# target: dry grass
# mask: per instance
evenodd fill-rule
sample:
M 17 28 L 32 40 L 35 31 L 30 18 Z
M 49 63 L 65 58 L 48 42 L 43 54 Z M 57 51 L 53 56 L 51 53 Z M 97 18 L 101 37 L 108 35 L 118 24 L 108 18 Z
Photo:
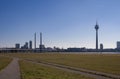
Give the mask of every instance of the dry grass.
M 10 62 L 12 59 L 10 58 L 0 56 L 0 70 L 4 69 Z
M 51 53 L 41 54 L 35 53 L 37 54 L 32 53 L 22 54 L 18 53 L 20 54 L 10 54 L 8 55 L 15 56 L 23 58 L 31 59 L 37 61 L 42 61 L 56 63 L 70 66 L 79 68 L 83 68 L 97 71 L 109 73 L 113 74 L 120 75 L 120 54 L 55 54 Z
M 86 77 L 79 74 L 72 73 L 66 72 L 62 70 L 59 70 L 57 69 L 44 66 L 29 62 L 25 61 L 20 61 L 20 66 L 22 79 L 91 79 L 93 78 Z

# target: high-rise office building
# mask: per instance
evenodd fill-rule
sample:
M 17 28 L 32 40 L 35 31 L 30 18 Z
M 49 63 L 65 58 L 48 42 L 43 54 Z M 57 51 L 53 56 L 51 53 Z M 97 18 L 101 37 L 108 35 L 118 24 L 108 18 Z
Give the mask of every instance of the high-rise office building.
M 18 42 L 16 45 L 15 43 L 15 48 L 18 49 L 20 48 L 20 44 Z
M 100 44 L 100 50 L 103 50 L 103 44 Z
M 120 41 L 117 41 L 117 49 L 120 49 Z
M 30 39 L 29 44 L 29 49 L 32 49 L 32 41 Z
M 26 42 L 25 45 L 25 49 L 28 49 L 28 42 Z

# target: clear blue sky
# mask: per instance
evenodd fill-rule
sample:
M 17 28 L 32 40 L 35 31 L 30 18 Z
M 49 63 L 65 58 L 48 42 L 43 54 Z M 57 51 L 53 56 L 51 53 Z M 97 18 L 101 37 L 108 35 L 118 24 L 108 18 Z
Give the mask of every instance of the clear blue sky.
M 56 46 L 61 48 L 74 47 L 80 47 L 95 48 L 95 31 L 94 27 L 96 23 L 96 19 L 97 20 L 100 28 L 99 31 L 99 44 L 102 43 L 104 44 L 104 48 L 115 48 L 116 46 L 116 41 L 120 41 L 120 0 L 0 0 L 0 47 L 14 47 L 15 42 L 16 43 L 20 43 L 22 45 L 27 41 L 32 40 L 33 42 L 34 38 L 33 36 L 36 31 L 37 35 L 37 48 L 39 44 L 39 33 L 42 32 L 43 34 L 43 42 L 47 47 L 51 47 Z

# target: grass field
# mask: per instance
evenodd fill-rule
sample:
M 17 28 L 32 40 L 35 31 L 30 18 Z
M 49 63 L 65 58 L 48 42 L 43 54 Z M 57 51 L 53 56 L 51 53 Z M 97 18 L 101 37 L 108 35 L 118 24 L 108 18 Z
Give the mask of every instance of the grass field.
M 22 58 L 31 59 L 37 61 L 39 61 L 50 62 L 59 64 L 66 65 L 74 67 L 87 69 L 92 70 L 103 72 L 109 73 L 112 74 L 120 75 L 120 54 L 54 54 L 56 53 L 52 54 L 54 53 L 49 54 L 49 53 L 44 54 L 40 54 L 36 53 L 37 54 L 31 53 L 22 54 L 18 53 L 20 54 L 9 54 L 10 57 L 10 55 L 12 56 L 16 56 Z
M 0 56 L 0 70 L 4 69 L 10 62 L 12 59 L 5 57 Z
M 66 72 L 62 70 L 57 69 L 44 66 L 40 65 L 25 61 L 20 61 L 20 63 L 21 75 L 22 79 L 91 79 L 93 78 L 86 77 L 79 74 L 72 73 Z

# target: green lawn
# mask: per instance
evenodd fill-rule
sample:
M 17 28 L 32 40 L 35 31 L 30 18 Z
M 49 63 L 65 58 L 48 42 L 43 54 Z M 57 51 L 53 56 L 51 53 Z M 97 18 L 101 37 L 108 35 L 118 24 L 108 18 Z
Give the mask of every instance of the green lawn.
M 1 70 L 7 66 L 10 62 L 12 59 L 6 57 L 0 56 L 0 70 Z
M 79 74 L 72 73 L 57 69 L 44 66 L 37 64 L 32 63 L 30 62 L 24 61 L 20 61 L 20 63 L 21 75 L 22 79 L 91 79 L 93 78 L 86 77 Z
M 44 54 L 36 53 L 37 54 L 31 53 L 22 54 L 18 53 L 20 54 L 6 54 L 10 56 L 10 55 L 12 56 L 29 59 L 37 61 L 42 61 L 47 62 L 56 63 L 64 65 L 66 65 L 79 68 L 83 68 L 97 71 L 109 73 L 113 74 L 120 75 L 120 54 L 60 54 L 56 53 L 58 54 L 53 53 L 55 54 L 51 53 L 52 54 L 48 53 Z

